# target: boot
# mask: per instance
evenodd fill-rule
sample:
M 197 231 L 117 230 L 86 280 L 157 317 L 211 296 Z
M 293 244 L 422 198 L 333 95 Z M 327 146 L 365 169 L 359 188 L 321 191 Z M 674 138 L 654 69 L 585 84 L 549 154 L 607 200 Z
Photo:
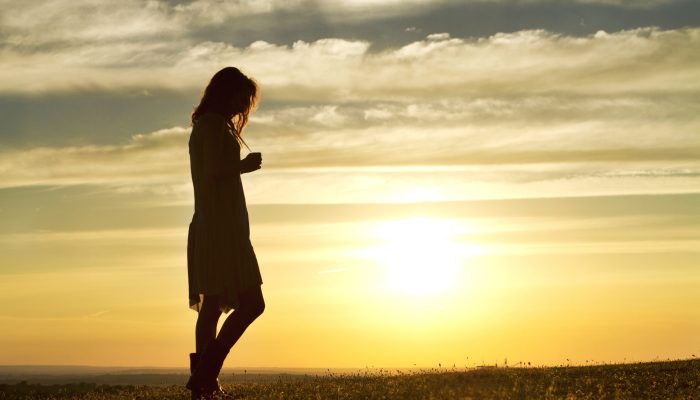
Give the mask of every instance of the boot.
M 189 353 L 190 361 L 190 368 L 191 374 L 193 374 L 197 364 L 199 353 L 195 353 L 197 352 L 193 353 Z
M 192 399 L 213 398 L 216 394 L 218 398 L 234 398 L 221 389 L 217 378 L 229 350 L 221 346 L 218 340 L 214 339 L 207 343 L 202 353 L 197 356 L 190 356 L 192 361 L 193 357 L 198 359 L 194 370 L 185 387 L 192 391 Z
M 191 374 L 194 374 L 198 361 L 200 353 L 191 353 L 189 354 L 190 358 L 190 368 Z M 228 391 L 227 393 L 220 384 L 217 377 L 216 382 L 218 387 L 217 392 L 220 396 L 224 396 L 228 395 Z

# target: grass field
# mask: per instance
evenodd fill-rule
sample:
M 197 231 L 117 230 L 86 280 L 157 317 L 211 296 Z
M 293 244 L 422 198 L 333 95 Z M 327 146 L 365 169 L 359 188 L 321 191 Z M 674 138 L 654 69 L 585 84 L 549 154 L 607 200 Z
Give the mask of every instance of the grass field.
M 309 376 L 292 379 L 283 378 L 261 381 L 256 380 L 224 385 L 227 390 L 247 399 L 394 399 L 398 400 L 421 399 L 700 399 L 700 359 L 687 360 L 625 364 L 567 367 L 500 368 L 482 368 L 466 370 L 426 370 L 418 372 L 383 371 L 373 373 Z M 0 385 L 0 399 L 89 399 L 93 400 L 130 399 L 189 399 L 189 393 L 182 385 L 160 386 L 104 385 L 88 383 L 45 385 L 22 383 Z

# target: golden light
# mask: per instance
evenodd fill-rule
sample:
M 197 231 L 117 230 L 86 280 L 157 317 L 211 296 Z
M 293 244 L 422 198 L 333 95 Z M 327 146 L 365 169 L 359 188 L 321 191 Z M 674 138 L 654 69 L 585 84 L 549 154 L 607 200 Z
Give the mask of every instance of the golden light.
M 455 221 L 423 217 L 383 222 L 376 225 L 374 232 L 383 244 L 365 250 L 365 254 L 373 259 L 384 268 L 386 288 L 394 293 L 420 296 L 443 293 L 453 289 L 459 280 L 466 257 L 474 253 L 477 248 L 456 242 L 453 237 L 470 229 Z

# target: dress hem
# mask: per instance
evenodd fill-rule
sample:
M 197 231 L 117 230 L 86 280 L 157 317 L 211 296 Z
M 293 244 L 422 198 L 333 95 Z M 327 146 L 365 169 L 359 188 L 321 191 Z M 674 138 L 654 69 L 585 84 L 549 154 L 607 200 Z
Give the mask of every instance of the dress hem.
M 204 297 L 205 294 L 199 293 L 199 297 L 198 301 L 191 297 L 189 299 L 189 309 L 193 310 L 193 311 L 197 312 L 201 311 L 202 306 Z M 222 313 L 227 314 L 231 311 L 236 309 L 238 306 L 238 304 L 223 304 L 218 308 Z M 256 285 L 250 286 L 245 289 L 249 289 L 253 287 L 260 286 L 264 283 L 261 282 Z M 223 296 L 218 293 L 214 295 Z

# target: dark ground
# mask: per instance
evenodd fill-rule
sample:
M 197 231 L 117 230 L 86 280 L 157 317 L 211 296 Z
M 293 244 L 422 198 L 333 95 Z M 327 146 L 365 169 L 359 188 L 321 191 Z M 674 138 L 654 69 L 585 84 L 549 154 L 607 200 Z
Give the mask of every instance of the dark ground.
M 700 359 L 626 364 L 566 367 L 500 368 L 484 368 L 468 370 L 425 370 L 420 372 L 402 373 L 398 371 L 381 371 L 377 373 L 337 374 L 290 376 L 280 375 L 272 379 L 252 379 L 242 382 L 224 384 L 225 389 L 247 399 L 383 399 L 387 400 L 432 399 L 686 399 L 700 399 Z M 92 383 L 45 385 L 21 382 L 0 385 L 0 399 L 91 399 L 95 400 L 128 399 L 189 399 L 189 392 L 181 385 L 152 386 L 148 385 L 111 385 Z

